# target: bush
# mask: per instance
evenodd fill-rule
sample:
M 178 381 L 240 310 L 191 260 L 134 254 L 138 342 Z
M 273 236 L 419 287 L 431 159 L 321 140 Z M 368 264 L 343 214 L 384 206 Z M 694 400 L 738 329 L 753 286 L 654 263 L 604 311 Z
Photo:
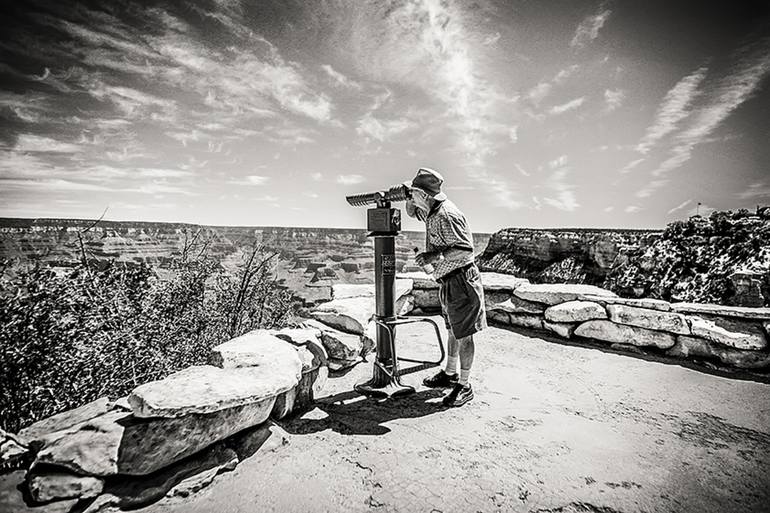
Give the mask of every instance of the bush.
M 276 287 L 271 273 L 275 255 L 265 255 L 255 248 L 235 270 L 228 271 L 206 258 L 192 261 L 182 258 L 176 261 L 164 279 L 159 278 L 155 270 L 145 265 L 130 267 L 112 261 L 97 271 L 84 263 L 62 273 L 39 265 L 20 269 L 4 268 L 0 280 L 0 428 L 14 432 L 38 420 L 107 395 L 113 398 L 124 396 L 139 384 L 154 380 L 191 365 L 205 363 L 212 346 L 256 328 L 273 328 L 285 325 L 295 310 L 295 304 L 289 292 Z

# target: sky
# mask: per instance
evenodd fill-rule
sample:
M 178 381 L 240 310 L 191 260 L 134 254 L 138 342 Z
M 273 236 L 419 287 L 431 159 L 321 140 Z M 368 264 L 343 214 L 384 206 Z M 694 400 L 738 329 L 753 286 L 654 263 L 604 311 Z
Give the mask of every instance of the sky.
M 445 177 L 444 190 L 466 215 L 473 232 L 494 232 L 505 227 L 577 227 L 662 228 L 668 222 L 717 209 L 753 208 L 770 202 L 770 8 L 768 2 L 524 0 L 498 1 L 259 0 L 45 2 L 4 2 L 0 21 L 0 216 L 186 222 L 203 224 L 365 228 L 366 209 L 347 206 L 345 195 L 381 190 L 412 179 L 420 166 L 432 167 Z M 421 229 L 419 222 L 406 218 L 404 229 Z

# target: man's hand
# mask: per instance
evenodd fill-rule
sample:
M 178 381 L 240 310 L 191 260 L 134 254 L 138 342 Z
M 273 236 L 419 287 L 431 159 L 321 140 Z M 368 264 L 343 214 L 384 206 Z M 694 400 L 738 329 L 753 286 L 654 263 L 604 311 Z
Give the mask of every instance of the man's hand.
M 437 251 L 430 252 L 424 252 L 418 253 L 415 257 L 416 264 L 422 267 L 427 264 L 433 264 L 439 260 L 443 259 L 443 255 Z

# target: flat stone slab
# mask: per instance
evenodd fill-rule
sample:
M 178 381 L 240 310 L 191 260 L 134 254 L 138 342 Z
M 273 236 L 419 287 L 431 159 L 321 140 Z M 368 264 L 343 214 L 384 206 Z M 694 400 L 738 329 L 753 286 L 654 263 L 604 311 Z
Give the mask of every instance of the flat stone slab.
M 328 326 L 314 319 L 310 319 L 302 323 L 306 328 L 317 329 L 321 332 L 321 337 L 322 343 L 328 354 L 329 360 L 344 361 L 358 361 L 364 350 L 364 341 L 365 337 L 343 332 Z M 330 364 L 330 370 L 333 370 L 331 363 Z
M 604 306 L 611 304 L 618 304 L 662 311 L 671 311 L 671 304 L 665 300 L 650 298 L 629 298 L 615 297 L 599 296 L 591 294 L 585 294 L 578 297 L 579 300 L 582 300 L 595 302 Z
M 68 469 L 78 474 L 96 476 L 112 476 L 117 474 L 146 475 L 166 467 L 242 430 L 266 422 L 275 403 L 275 396 L 260 401 L 203 415 L 193 414 L 177 418 L 136 418 L 129 413 L 113 411 L 63 431 L 53 433 L 33 442 L 40 449 L 32 466 L 50 465 Z
M 581 296 L 589 294 L 597 296 L 610 297 L 618 297 L 615 293 L 592 285 L 576 284 L 537 284 L 525 283 L 514 289 L 514 295 L 525 300 L 538 302 L 553 305 L 577 299 Z
M 563 338 L 567 339 L 571 338 L 574 332 L 577 325 L 576 323 L 552 322 L 553 321 L 543 320 L 543 328 L 554 333 Z
M 617 323 L 639 327 L 654 330 L 659 330 L 684 335 L 689 335 L 691 331 L 684 315 L 674 312 L 668 312 L 617 304 L 613 304 L 606 307 L 609 315 L 609 319 Z
M 713 342 L 738 349 L 751 350 L 762 350 L 768 347 L 767 336 L 761 326 L 743 322 L 735 322 L 730 318 L 718 321 L 696 317 L 691 317 L 690 322 L 692 333 L 695 336 L 709 340 Z
M 717 360 L 726 365 L 744 369 L 765 369 L 770 368 L 770 353 L 762 351 L 740 350 L 715 344 L 708 340 L 692 336 L 679 336 L 675 345 L 667 351 L 668 355 L 685 358 L 696 357 Z
M 113 404 L 108 397 L 103 397 L 74 409 L 63 412 L 41 420 L 19 431 L 18 436 L 27 440 L 41 437 L 46 434 L 62 430 L 103 414 L 112 409 Z
M 412 272 L 397 273 L 397 279 L 409 279 L 413 281 L 413 288 L 422 290 L 431 289 L 439 289 L 439 284 L 433 277 L 433 276 L 421 271 L 410 271 Z
M 533 329 L 543 329 L 543 319 L 538 315 L 522 313 L 509 313 L 508 321 L 510 325 L 515 326 Z
M 301 362 L 295 351 L 296 365 L 289 369 L 276 366 L 247 367 L 223 369 L 211 366 L 193 366 L 173 374 L 164 379 L 147 383 L 136 388 L 129 396 L 128 400 L 134 415 L 141 418 L 160 417 L 174 418 L 194 414 L 204 414 L 260 402 L 273 398 L 297 385 L 301 376 Z
M 544 315 L 546 320 L 561 323 L 580 322 L 595 319 L 607 319 L 607 313 L 604 307 L 594 302 L 588 301 L 570 301 L 552 306 L 545 310 Z
M 505 301 L 492 305 L 490 309 L 502 311 L 510 313 L 520 313 L 543 314 L 546 308 L 546 305 L 522 299 L 515 296 L 513 296 Z
M 275 336 L 292 344 L 298 347 L 306 348 L 309 352 L 313 354 L 313 359 L 308 368 L 305 361 L 303 359 L 303 372 L 327 364 L 328 354 L 322 343 L 322 333 L 320 329 L 310 328 L 286 328 L 273 332 Z
M 675 336 L 671 334 L 628 325 L 618 324 L 608 320 L 590 320 L 581 324 L 575 329 L 574 334 L 578 336 L 594 339 L 601 341 L 614 343 L 629 344 L 637 346 L 653 346 L 664 349 L 672 347 L 675 343 Z
M 312 317 L 329 326 L 338 330 L 359 335 L 363 334 L 366 325 L 373 316 L 375 312 L 375 302 L 374 297 L 366 297 L 360 298 L 353 297 L 342 299 L 336 299 L 316 306 L 310 313 Z
M 679 302 L 681 303 L 672 303 L 671 307 L 673 311 L 684 313 L 717 315 L 729 317 L 735 317 L 747 319 L 770 320 L 770 308 L 758 308 L 742 307 L 695 303 Z
M 49 502 L 54 500 L 58 500 L 76 498 L 94 498 L 102 492 L 104 484 L 104 480 L 99 478 L 88 476 L 78 476 L 70 473 L 60 472 L 53 472 L 40 475 L 34 475 L 28 479 L 28 483 L 30 494 L 34 501 L 39 502 Z
M 529 280 L 505 274 L 492 272 L 481 272 L 481 281 L 485 291 L 501 291 L 512 292 L 517 288 L 523 284 L 529 283 Z
M 299 380 L 302 365 L 296 349 L 292 344 L 276 336 L 270 330 L 258 329 L 232 339 L 213 348 L 211 354 L 211 363 L 215 366 L 224 369 L 246 367 L 275 367 L 288 373 L 293 372 Z

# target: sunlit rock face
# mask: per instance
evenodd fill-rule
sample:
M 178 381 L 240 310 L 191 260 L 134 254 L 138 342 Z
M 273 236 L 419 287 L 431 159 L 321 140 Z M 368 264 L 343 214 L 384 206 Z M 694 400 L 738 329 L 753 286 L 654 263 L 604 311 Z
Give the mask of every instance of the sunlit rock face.
M 659 235 L 659 231 L 642 230 L 536 229 L 508 228 L 495 233 L 490 239 L 486 249 L 476 260 L 482 270 L 512 274 L 539 283 L 581 283 L 601 285 L 610 270 L 621 259 L 626 251 L 648 246 Z
M 669 224 L 659 238 L 650 245 L 627 251 L 625 260 L 619 262 L 607 276 L 604 287 L 626 297 L 648 297 L 674 301 L 754 307 L 770 306 L 770 208 L 764 207 L 752 212 L 746 210 L 713 212 L 708 218 L 696 216 Z

